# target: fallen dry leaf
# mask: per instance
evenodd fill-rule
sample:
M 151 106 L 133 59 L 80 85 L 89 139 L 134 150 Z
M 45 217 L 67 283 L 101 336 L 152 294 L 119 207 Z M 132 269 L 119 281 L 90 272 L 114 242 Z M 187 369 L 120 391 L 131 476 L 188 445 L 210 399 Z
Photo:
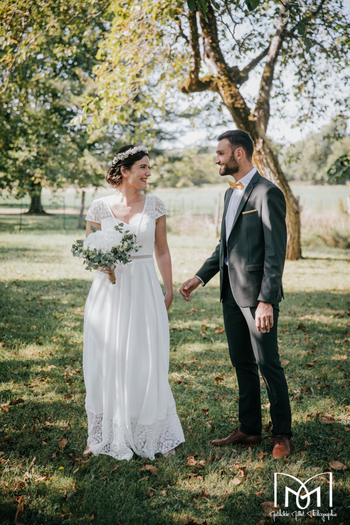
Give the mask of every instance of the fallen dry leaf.
M 9 408 L 7 404 L 1 404 L 1 408 L 6 412 L 10 411 L 9 410 Z
M 219 511 L 225 508 L 225 505 L 222 505 L 218 507 L 217 506 L 216 510 Z
M 192 315 L 197 311 L 197 308 L 196 307 L 192 307 L 189 311 L 185 312 L 187 313 L 185 314 Z
M 301 323 L 299 323 L 297 327 L 297 330 L 306 330 L 306 328 L 305 324 Z
M 68 442 L 66 438 L 64 438 L 58 443 L 60 444 L 58 444 L 61 451 L 63 450 L 67 443 Z
M 188 516 L 187 516 L 183 519 L 182 524 L 183 525 L 208 525 L 208 524 L 207 520 L 201 521 L 202 522 L 197 522 L 197 521 Z
M 188 460 L 187 462 L 187 466 L 194 466 L 198 463 L 197 462 L 194 458 L 194 456 L 190 456 L 186 459 Z
M 290 364 L 290 361 L 288 360 L 283 360 L 281 364 L 283 365 L 281 366 L 286 366 Z
M 209 414 L 209 409 L 202 408 L 201 411 L 205 416 Z
M 217 329 L 215 330 L 215 334 L 221 334 L 225 332 L 225 329 L 223 328 L 219 329 Z
M 334 470 L 340 470 L 347 469 L 347 466 L 342 463 L 339 461 L 333 461 L 329 463 L 329 466 Z
M 332 415 L 328 414 L 319 414 L 319 419 L 320 423 L 325 424 L 331 424 L 335 422 L 335 419 Z
M 165 498 L 167 495 L 167 494 L 166 490 L 162 490 L 161 493 Z
M 233 484 L 235 485 L 239 485 L 242 481 L 238 478 L 234 478 L 232 481 Z
M 258 459 L 263 459 L 266 455 L 267 457 L 267 453 L 266 453 L 262 451 L 258 454 L 257 458 L 258 456 Z
M 15 400 L 10 401 L 9 405 L 13 406 L 14 405 L 21 404 L 19 403 L 24 403 L 24 399 L 20 398 Z
M 279 508 L 279 506 L 278 504 L 276 508 L 274 505 L 274 502 L 268 501 L 266 502 L 261 503 L 264 513 L 265 516 L 270 516 L 272 512 L 276 512 Z
M 304 386 L 302 387 L 301 388 L 301 392 L 304 393 L 305 393 L 311 390 L 309 386 Z
M 16 525 L 17 523 L 18 525 L 18 517 L 21 512 L 23 513 L 24 511 L 24 497 L 23 495 L 16 498 L 16 503 L 17 501 L 18 505 L 14 521 Z
M 264 430 L 264 432 L 268 433 L 270 429 L 271 429 L 273 425 L 271 420 L 265 425 Z
M 146 464 L 145 469 L 149 471 L 154 475 L 157 475 L 159 469 L 156 467 L 152 465 L 147 465 Z
M 265 523 L 265 520 L 258 520 L 260 521 L 255 524 L 258 525 L 265 525 L 266 521 Z
M 154 493 L 152 490 L 149 495 L 150 498 L 153 497 Z
M 45 421 L 45 425 L 48 426 L 53 426 L 53 423 L 49 422 L 50 421 Z
M 202 498 L 203 498 L 207 496 L 207 491 L 204 487 L 203 489 L 199 496 L 197 497 Z
M 64 398 L 67 399 L 71 399 L 72 398 L 72 394 L 68 393 L 64 395 Z
M 110 471 L 110 475 L 111 474 L 116 471 L 118 470 L 119 466 L 116 466 L 115 468 Z

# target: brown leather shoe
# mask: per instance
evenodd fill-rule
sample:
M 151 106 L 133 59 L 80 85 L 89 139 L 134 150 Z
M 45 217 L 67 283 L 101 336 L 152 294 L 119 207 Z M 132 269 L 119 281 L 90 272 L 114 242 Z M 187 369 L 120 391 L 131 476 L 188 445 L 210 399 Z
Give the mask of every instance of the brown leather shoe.
M 284 436 L 280 435 L 275 435 L 273 436 L 274 444 L 273 450 L 272 452 L 273 458 L 278 459 L 290 456 L 291 452 L 291 444 L 290 439 Z
M 217 446 L 225 446 L 231 444 L 239 444 L 252 445 L 259 444 L 262 440 L 262 435 L 249 435 L 242 432 L 237 428 L 235 431 L 225 438 L 221 439 L 216 439 L 211 442 L 212 445 Z

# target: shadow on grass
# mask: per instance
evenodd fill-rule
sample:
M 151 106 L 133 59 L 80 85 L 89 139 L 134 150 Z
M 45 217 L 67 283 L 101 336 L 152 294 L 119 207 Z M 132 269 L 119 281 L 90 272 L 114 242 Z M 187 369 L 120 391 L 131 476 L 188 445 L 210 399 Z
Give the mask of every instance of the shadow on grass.
M 47 215 L 39 216 L 22 214 L 22 220 L 20 214 L 9 214 L 0 214 L 0 232 L 8 232 L 12 233 L 19 230 L 26 232 L 35 231 L 51 231 L 60 232 L 77 230 L 78 220 L 78 215 L 74 214 L 58 214 L 48 213 Z
M 1 524 L 13 522 L 17 506 L 13 498 L 24 495 L 25 511 L 22 521 L 27 525 L 75 523 L 181 525 L 187 515 L 197 523 L 206 520 L 212 525 L 255 525 L 262 517 L 261 502 L 273 500 L 273 476 L 275 471 L 288 473 L 303 480 L 328 470 L 330 462 L 336 460 L 349 465 L 347 414 L 350 372 L 348 363 L 349 317 L 348 295 L 343 292 L 290 293 L 281 305 L 280 328 L 280 348 L 288 380 L 294 421 L 293 456 L 286 462 L 276 462 L 271 459 L 271 444 L 266 431 L 262 444 L 256 448 L 232 447 L 216 450 L 210 444 L 211 439 L 227 435 L 237 426 L 238 392 L 233 370 L 229 360 L 225 336 L 214 332 L 223 325 L 217 287 L 209 286 L 199 292 L 188 305 L 177 294 L 170 313 L 171 345 L 170 381 L 187 442 L 179 447 L 176 457 L 167 460 L 159 457 L 154 463 L 159 470 L 156 476 L 144 468 L 151 461 L 136 457 L 131 462 L 117 462 L 111 457 L 82 457 L 88 430 L 84 409 L 84 384 L 82 380 L 82 325 L 84 302 L 90 282 L 63 279 L 48 281 L 14 281 L 0 285 L 1 307 L 0 317 L 1 365 L 1 404 L 8 408 L 1 411 L 0 439 L 3 463 L 1 506 Z M 349 509 L 349 477 L 345 470 L 334 473 L 334 509 L 338 516 L 335 523 L 346 523 Z M 263 425 L 269 424 L 266 392 L 262 385 Z M 333 414 L 335 421 L 323 425 L 321 416 L 326 413 Z M 195 456 L 196 465 L 188 465 L 188 456 Z M 283 518 L 282 524 L 296 523 L 293 519 Z M 300 523 L 315 523 L 307 517 Z M 67 439 L 67 444 L 60 448 L 61 439 Z M 24 403 L 8 404 L 22 398 Z

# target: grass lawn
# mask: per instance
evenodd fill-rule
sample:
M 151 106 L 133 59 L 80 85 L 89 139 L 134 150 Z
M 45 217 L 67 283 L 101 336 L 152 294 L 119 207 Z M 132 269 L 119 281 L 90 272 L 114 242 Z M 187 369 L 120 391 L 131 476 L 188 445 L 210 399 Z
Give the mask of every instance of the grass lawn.
M 346 525 L 350 523 L 350 366 L 350 250 L 304 249 L 304 260 L 287 262 L 284 280 L 286 300 L 281 303 L 280 326 L 280 351 L 288 379 L 293 416 L 293 454 L 287 461 L 272 460 L 269 433 L 269 412 L 265 386 L 261 386 L 264 423 L 263 443 L 259 446 L 214 449 L 209 440 L 227 435 L 237 426 L 238 393 L 236 379 L 229 360 L 218 294 L 218 278 L 196 293 L 188 305 L 177 293 L 169 314 L 171 335 L 170 380 L 186 439 L 175 456 L 165 460 L 162 456 L 152 462 L 135 456 L 130 462 L 119 462 L 108 456 L 82 457 L 87 435 L 87 422 L 84 410 L 84 386 L 82 370 L 82 334 L 84 305 L 93 275 L 83 269 L 80 261 L 70 255 L 71 242 L 83 233 L 52 229 L 52 222 L 33 218 L 31 228 L 23 233 L 7 233 L 6 217 L 2 215 L 0 239 L 1 276 L 0 285 L 0 350 L 1 362 L 0 419 L 0 464 L 1 470 L 0 525 L 9 525 L 15 522 L 31 525 L 87 524 L 110 525 L 163 524 L 251 525 L 275 522 L 265 516 L 263 504 L 274 500 L 274 472 L 285 473 L 305 481 L 319 473 L 333 472 L 333 515 L 328 522 Z M 213 235 L 188 236 L 171 233 L 169 239 L 173 259 L 175 288 L 194 273 L 216 245 Z M 322 502 L 320 512 L 328 513 L 328 476 L 324 475 L 311 482 L 312 489 L 321 486 Z M 279 491 L 279 503 L 284 510 L 284 485 L 298 490 L 300 486 L 285 478 Z M 306 512 L 297 523 L 321 524 L 323 518 L 307 516 Z M 296 523 L 295 517 L 276 517 L 275 523 L 286 524 Z M 297 509 L 293 495 L 288 509 L 291 513 Z M 307 511 L 317 509 L 315 495 Z

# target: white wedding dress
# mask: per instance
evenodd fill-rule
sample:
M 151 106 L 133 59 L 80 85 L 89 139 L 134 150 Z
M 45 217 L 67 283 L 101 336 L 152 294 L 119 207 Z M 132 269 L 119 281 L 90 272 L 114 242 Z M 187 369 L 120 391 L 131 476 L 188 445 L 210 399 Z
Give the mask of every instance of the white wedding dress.
M 133 261 L 125 265 L 119 264 L 115 270 L 116 284 L 110 284 L 108 276 L 97 270 L 86 303 L 84 321 L 84 345 L 83 364 L 86 389 L 86 410 L 88 418 L 88 444 L 93 454 L 108 454 L 117 459 L 130 460 L 134 453 L 153 460 L 156 453 L 166 454 L 185 440 L 168 380 L 169 356 L 169 333 L 168 318 L 163 295 L 156 273 L 153 257 L 156 219 L 166 213 L 161 200 L 154 196 L 146 196 L 143 212 L 133 217 L 129 224 L 124 223 L 123 230 L 129 230 L 137 235 L 137 241 L 141 248 L 133 257 Z M 110 228 L 123 221 L 116 219 L 111 210 L 107 196 L 93 201 L 85 219 L 101 224 L 101 229 Z

